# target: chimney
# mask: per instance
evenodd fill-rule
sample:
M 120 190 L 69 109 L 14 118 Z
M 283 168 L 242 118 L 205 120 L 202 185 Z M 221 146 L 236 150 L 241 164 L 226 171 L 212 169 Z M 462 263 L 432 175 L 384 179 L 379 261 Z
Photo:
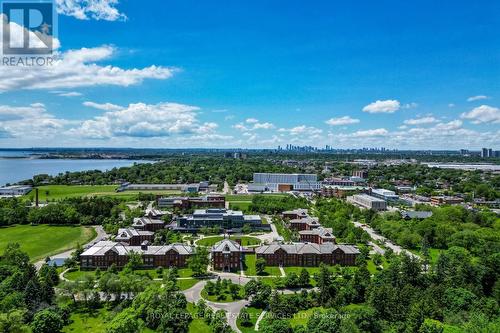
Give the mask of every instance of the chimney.
M 142 242 L 141 245 L 141 250 L 147 250 L 148 248 L 149 242 L 146 240 Z

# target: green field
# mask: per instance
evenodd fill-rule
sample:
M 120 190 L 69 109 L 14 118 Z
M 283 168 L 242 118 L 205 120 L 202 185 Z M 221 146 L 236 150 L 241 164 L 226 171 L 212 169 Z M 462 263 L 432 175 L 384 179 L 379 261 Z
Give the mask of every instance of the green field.
M 169 194 L 179 194 L 179 191 L 167 191 L 169 190 L 161 191 L 132 191 L 116 192 L 117 185 L 48 185 L 44 186 L 39 186 L 39 201 L 56 200 L 60 200 L 66 198 L 89 196 L 112 196 L 122 198 L 128 200 L 132 200 L 140 193 Z M 36 193 L 32 191 L 25 196 L 33 201 Z
M 249 236 L 244 236 L 238 237 L 239 236 L 235 237 L 230 238 L 230 239 L 235 241 L 241 239 L 241 242 L 242 246 L 246 246 L 259 245 L 261 241 L 257 238 Z M 222 236 L 214 236 L 210 237 L 206 237 L 197 241 L 196 244 L 202 246 L 212 246 L 218 242 L 224 239 L 224 237 Z
M 234 202 L 229 202 L 229 208 L 233 210 L 248 211 L 251 204 L 251 201 L 232 201 Z
M 96 237 L 96 233 L 94 229 L 90 227 L 72 226 L 60 226 L 40 225 L 36 226 L 26 225 L 17 225 L 8 227 L 0 228 L 0 253 L 2 253 L 9 242 L 16 242 L 20 244 L 22 250 L 28 253 L 32 261 L 34 261 L 75 248 L 77 243 L 84 244 Z
M 262 312 L 264 310 L 251 307 L 247 307 L 248 312 L 250 317 L 250 320 L 252 324 L 251 326 L 242 326 L 238 317 L 237 321 L 237 325 L 240 330 L 244 333 L 252 333 L 257 332 L 253 329 L 255 328 L 255 324 L 258 318 Z
M 189 312 L 193 317 L 193 319 L 190 324 L 188 332 L 191 333 L 195 333 L 204 332 L 208 333 L 212 332 L 212 330 L 209 325 L 208 326 L 202 318 L 197 318 L 195 305 L 192 303 L 187 303 L 187 309 Z
M 255 268 L 256 257 L 255 254 L 245 254 L 244 263 L 244 271 L 246 275 L 251 276 L 256 276 L 257 274 Z M 281 273 L 278 267 L 274 266 L 266 266 L 264 272 L 263 277 L 266 276 L 281 276 Z

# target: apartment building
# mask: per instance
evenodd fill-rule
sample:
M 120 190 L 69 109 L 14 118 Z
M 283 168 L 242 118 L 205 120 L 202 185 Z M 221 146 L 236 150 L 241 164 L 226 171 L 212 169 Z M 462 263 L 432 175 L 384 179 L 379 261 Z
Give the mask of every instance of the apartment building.
M 142 217 L 138 218 L 134 218 L 132 226 L 134 229 L 141 230 L 150 231 L 154 232 L 158 230 L 163 229 L 165 225 L 164 221 L 157 219 L 152 219 L 148 217 Z
M 263 258 L 268 266 L 290 266 L 313 267 L 318 266 L 322 263 L 329 265 L 340 264 L 340 265 L 351 266 L 355 265 L 356 258 L 360 253 L 356 246 L 352 245 L 325 243 L 321 244 L 307 243 L 296 243 L 292 244 L 273 244 L 257 247 L 255 251 L 257 259 Z
M 114 264 L 119 268 L 123 267 L 127 264 L 131 253 L 137 253 L 141 255 L 143 262 L 142 267 L 146 268 L 165 267 L 163 268 L 176 267 L 183 267 L 187 266 L 187 260 L 193 253 L 193 247 L 183 244 L 173 244 L 162 246 L 150 246 L 146 240 L 139 246 L 131 246 L 111 241 L 100 241 L 82 253 L 80 257 L 80 267 L 82 270 L 99 268 L 106 269 Z
M 336 239 L 333 233 L 332 228 L 325 228 L 320 226 L 320 227 L 308 230 L 303 230 L 299 231 L 300 242 L 306 243 L 310 243 L 321 244 L 329 242 L 336 243 Z
M 212 246 L 211 251 L 211 256 L 212 266 L 215 270 L 230 271 L 240 270 L 241 266 L 241 262 L 243 250 L 242 246 L 237 242 L 233 241 L 229 239 L 225 239 Z
M 154 232 L 150 231 L 141 230 L 137 230 L 133 228 L 120 228 L 115 238 L 115 241 L 122 243 L 126 245 L 136 246 L 140 245 L 145 241 L 152 243 L 154 240 Z

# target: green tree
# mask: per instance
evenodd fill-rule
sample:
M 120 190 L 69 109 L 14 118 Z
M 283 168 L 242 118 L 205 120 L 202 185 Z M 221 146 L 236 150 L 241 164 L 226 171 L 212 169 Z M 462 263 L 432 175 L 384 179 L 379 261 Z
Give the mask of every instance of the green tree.
M 64 325 L 64 323 L 59 313 L 53 310 L 49 309 L 45 309 L 40 311 L 35 314 L 33 321 L 31 325 L 33 333 L 56 333 L 60 332 Z
M 197 277 L 206 275 L 207 269 L 207 267 L 209 263 L 208 250 L 204 247 L 197 247 L 195 252 L 188 260 L 188 266 L 193 272 L 193 276 Z
M 266 263 L 265 259 L 261 258 L 258 258 L 255 263 L 255 267 L 257 275 L 262 275 L 264 272 L 266 267 Z

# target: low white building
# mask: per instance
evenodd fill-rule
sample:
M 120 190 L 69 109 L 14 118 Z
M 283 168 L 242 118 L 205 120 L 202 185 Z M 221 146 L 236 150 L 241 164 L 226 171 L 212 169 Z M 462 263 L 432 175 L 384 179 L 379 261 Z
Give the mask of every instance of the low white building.
M 359 194 L 347 197 L 347 201 L 351 203 L 355 204 L 368 209 L 372 209 L 377 211 L 386 210 L 387 208 L 387 204 L 385 200 L 378 198 L 365 194 Z
M 0 195 L 5 196 L 19 196 L 24 195 L 28 193 L 32 190 L 32 186 L 22 185 L 11 185 L 13 186 L 8 186 L 0 187 Z
M 374 197 L 388 201 L 395 201 L 399 199 L 399 196 L 393 191 L 388 190 L 384 189 L 372 189 L 371 191 L 371 195 Z

